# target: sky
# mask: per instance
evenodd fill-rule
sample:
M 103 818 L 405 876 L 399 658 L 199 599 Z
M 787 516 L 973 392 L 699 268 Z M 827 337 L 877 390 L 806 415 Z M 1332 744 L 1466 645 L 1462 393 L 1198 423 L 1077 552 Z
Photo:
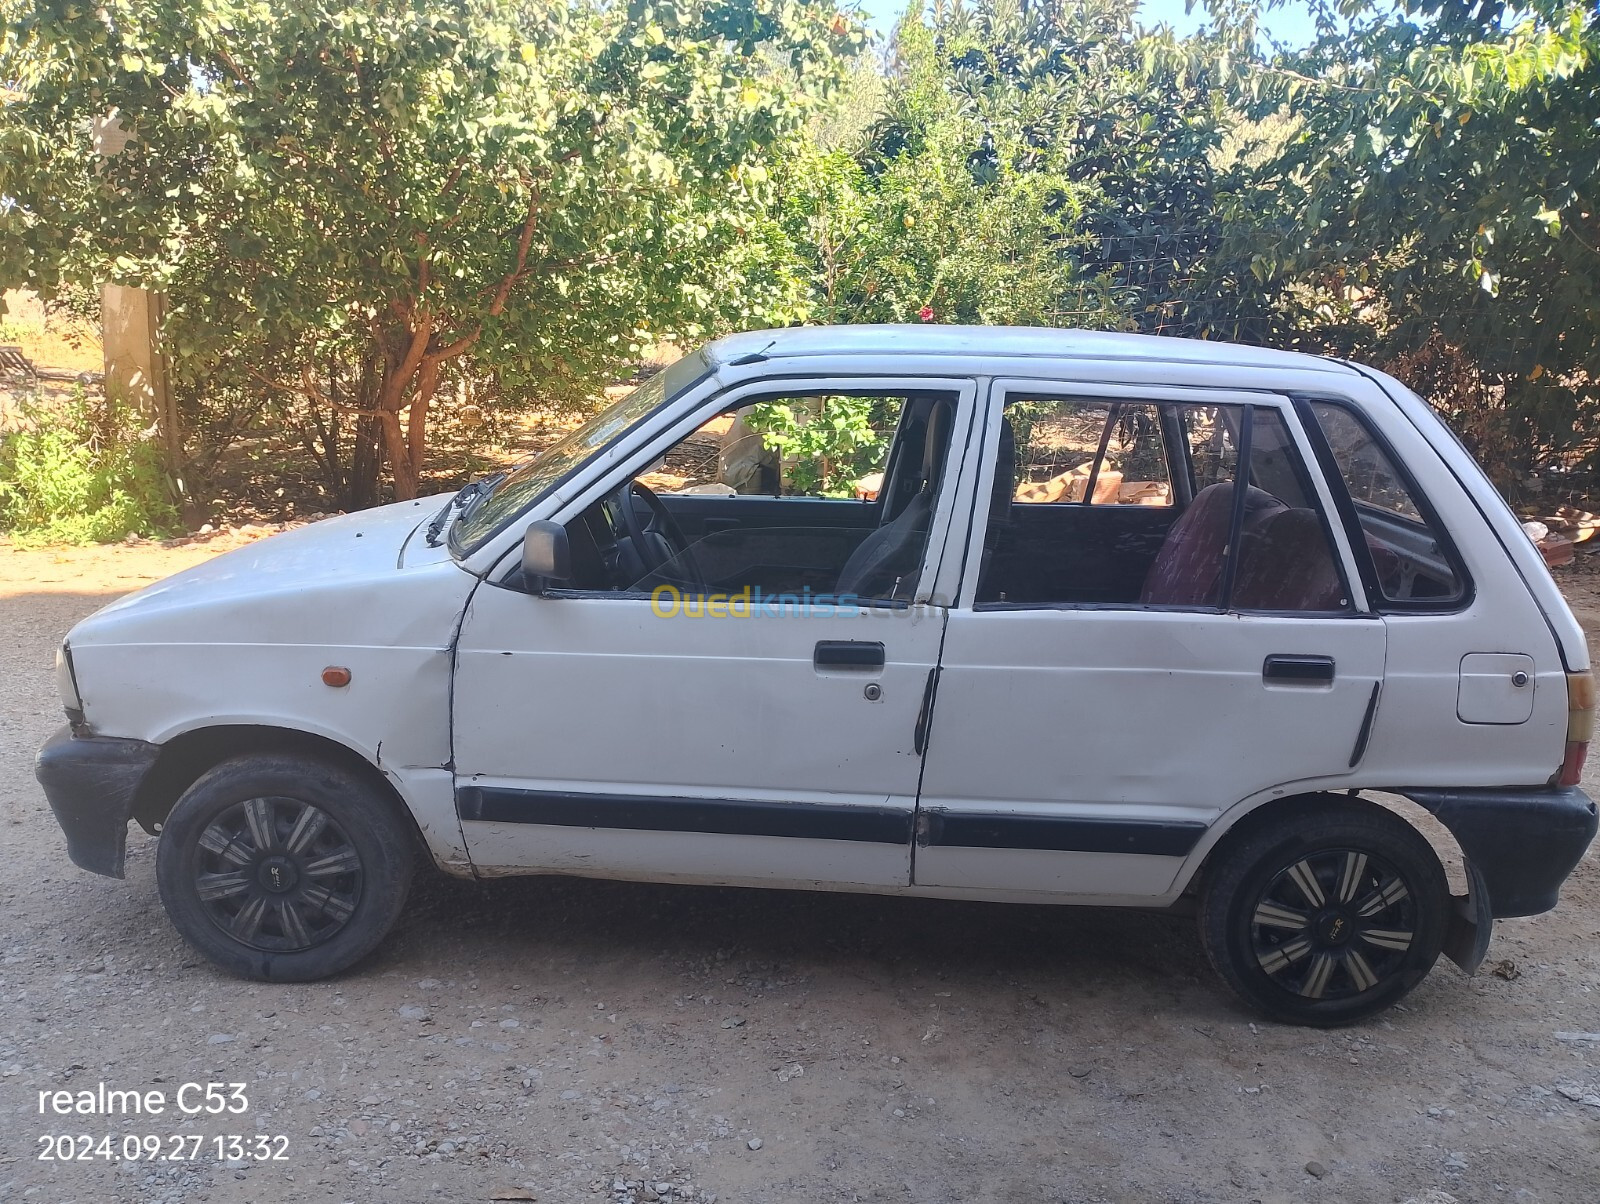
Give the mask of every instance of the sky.
M 1301 0 L 1288 0 L 1283 6 L 1272 9 L 1263 14 L 1262 24 L 1274 40 L 1295 47 L 1307 44 L 1315 37 L 1310 14 Z M 1206 20 L 1204 5 L 1198 2 L 1193 12 L 1185 13 L 1185 0 L 1143 0 L 1140 11 L 1142 20 L 1146 25 L 1168 24 L 1181 34 L 1191 32 Z M 908 6 L 908 0 L 861 0 L 861 8 L 880 34 L 887 35 L 894 23 Z

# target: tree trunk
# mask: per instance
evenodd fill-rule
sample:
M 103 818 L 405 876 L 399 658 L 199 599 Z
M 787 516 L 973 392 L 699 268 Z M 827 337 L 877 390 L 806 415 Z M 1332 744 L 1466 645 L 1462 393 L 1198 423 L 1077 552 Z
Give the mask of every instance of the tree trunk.
M 424 356 L 409 379 L 399 379 L 397 374 L 405 369 L 391 361 L 387 367 L 387 376 L 376 405 L 392 479 L 395 500 L 411 500 L 418 496 L 421 472 L 426 454 L 426 429 L 429 406 L 438 384 L 440 359 Z M 401 409 L 408 409 L 406 422 L 402 425 L 400 413 Z
M 439 373 L 439 365 L 437 360 L 429 358 L 424 360 L 417 377 L 410 401 L 407 428 L 408 453 L 412 472 L 419 482 L 425 459 L 427 419 L 431 400 L 437 389 Z
M 380 497 L 380 483 L 379 478 L 382 461 L 380 446 L 381 428 L 376 416 L 364 414 L 356 419 L 351 446 L 346 504 L 350 510 L 364 509 L 378 504 Z
M 380 412 L 380 419 L 386 453 L 389 462 L 395 501 L 415 499 L 418 491 L 418 480 L 397 409 L 385 407 Z
M 350 449 L 346 462 L 348 466 L 344 502 L 348 510 L 364 509 L 378 504 L 381 492 L 380 477 L 382 458 L 380 447 L 381 431 L 378 421 L 370 412 L 376 401 L 380 376 L 379 364 L 370 354 L 362 358 L 352 389 L 346 393 L 350 407 L 357 411 L 353 424 Z
M 379 418 L 396 500 L 410 500 L 417 497 L 427 404 L 437 378 L 438 358 L 430 359 L 427 348 L 434 324 L 426 311 L 418 313 L 408 306 L 396 305 L 396 312 L 405 324 L 376 334 L 382 357 L 382 378 L 373 407 Z M 409 402 L 413 404 L 410 433 L 403 427 L 399 414 Z

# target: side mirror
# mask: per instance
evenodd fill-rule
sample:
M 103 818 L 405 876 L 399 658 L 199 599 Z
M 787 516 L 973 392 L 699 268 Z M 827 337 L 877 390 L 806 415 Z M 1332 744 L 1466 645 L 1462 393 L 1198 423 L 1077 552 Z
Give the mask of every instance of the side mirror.
M 568 535 L 564 526 L 550 521 L 538 521 L 530 524 L 524 536 L 522 552 L 522 571 L 525 584 L 530 589 L 541 579 L 552 582 L 564 582 L 571 578 L 571 559 Z

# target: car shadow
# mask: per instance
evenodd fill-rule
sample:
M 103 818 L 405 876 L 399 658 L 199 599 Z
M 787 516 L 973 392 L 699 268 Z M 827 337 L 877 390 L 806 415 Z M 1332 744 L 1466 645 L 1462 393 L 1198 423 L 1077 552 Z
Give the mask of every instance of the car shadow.
M 430 874 L 421 877 L 387 947 L 385 970 L 439 974 L 418 964 L 442 958 L 456 965 L 527 967 L 541 963 L 662 962 L 682 967 L 724 963 L 781 964 L 792 977 L 846 970 L 871 976 L 934 973 L 940 980 L 1014 978 L 1076 991 L 1087 985 L 1130 986 L 1161 996 L 1211 977 L 1190 916 L 1173 911 L 984 903 L 846 893 L 649 884 L 560 877 L 525 877 L 470 883 Z

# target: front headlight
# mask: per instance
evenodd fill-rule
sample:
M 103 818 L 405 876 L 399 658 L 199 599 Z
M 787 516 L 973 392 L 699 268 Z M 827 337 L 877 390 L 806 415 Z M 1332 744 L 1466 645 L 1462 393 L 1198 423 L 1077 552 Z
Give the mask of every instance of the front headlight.
M 84 720 L 82 701 L 78 691 L 70 648 L 64 640 L 57 650 L 55 663 L 56 681 L 59 696 L 69 719 L 75 725 L 82 724 Z

